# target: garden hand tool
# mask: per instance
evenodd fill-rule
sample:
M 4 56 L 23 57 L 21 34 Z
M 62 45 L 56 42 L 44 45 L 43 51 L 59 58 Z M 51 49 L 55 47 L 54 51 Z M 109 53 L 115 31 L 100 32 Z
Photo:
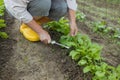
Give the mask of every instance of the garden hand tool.
M 52 39 L 51 44 L 55 44 L 59 46 L 63 47 L 67 49 L 71 48 L 69 47 L 64 45 L 57 42 L 53 40 Z

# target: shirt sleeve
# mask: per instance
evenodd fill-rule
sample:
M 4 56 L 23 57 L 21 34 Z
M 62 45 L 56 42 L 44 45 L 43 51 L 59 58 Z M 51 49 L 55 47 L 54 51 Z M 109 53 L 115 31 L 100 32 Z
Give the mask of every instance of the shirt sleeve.
M 31 21 L 32 21 L 33 17 L 32 16 L 27 10 L 27 2 L 29 1 L 25 0 L 4 0 L 5 5 L 8 11 L 16 18 L 21 21 L 25 23 L 27 23 Z
M 69 8 L 76 11 L 77 9 L 77 5 L 76 0 L 66 0 L 67 4 L 68 4 L 68 8 Z

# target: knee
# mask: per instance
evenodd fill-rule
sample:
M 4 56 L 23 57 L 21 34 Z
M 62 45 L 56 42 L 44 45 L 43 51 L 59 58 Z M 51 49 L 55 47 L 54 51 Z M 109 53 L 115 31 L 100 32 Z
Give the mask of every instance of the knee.
M 51 6 L 51 0 L 34 0 L 32 1 L 28 4 L 27 9 L 31 14 L 31 15 L 36 16 L 40 16 L 45 14 L 45 16 L 47 12 L 48 14 Z M 46 4 L 48 5 L 45 5 Z
M 56 7 L 55 9 L 55 13 L 59 15 L 64 16 L 67 12 L 67 4 L 63 3 L 62 5 Z
M 67 4 L 67 3 L 63 1 L 61 1 L 59 2 L 54 2 L 51 7 L 49 14 L 49 18 L 53 19 L 54 20 L 58 20 L 62 17 L 67 13 L 67 7 L 68 9 Z M 58 0 L 58 1 L 59 1 L 59 0 Z

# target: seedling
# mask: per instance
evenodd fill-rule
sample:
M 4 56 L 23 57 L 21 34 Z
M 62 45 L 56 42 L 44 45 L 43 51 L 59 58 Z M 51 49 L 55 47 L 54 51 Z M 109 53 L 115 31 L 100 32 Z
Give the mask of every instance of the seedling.
M 5 11 L 3 0 L 0 2 L 0 17 L 4 16 L 4 9 Z M 6 27 L 5 21 L 2 19 L 0 19 L 0 29 Z M 0 30 L 0 37 L 2 38 L 6 38 L 4 39 L 8 38 L 8 36 L 5 32 L 1 32 Z
M 70 50 L 69 56 L 78 63 L 79 66 L 83 66 L 84 67 L 83 70 L 84 73 L 88 73 L 88 72 L 92 74 L 92 80 L 120 80 L 120 69 L 119 65 L 117 68 L 111 66 L 104 62 L 103 63 L 103 58 L 101 56 L 102 46 L 98 45 L 97 43 L 93 43 L 90 38 L 86 35 L 78 33 L 77 35 L 73 37 L 69 35 L 68 34 L 69 30 L 69 26 L 67 22 L 66 24 L 67 19 L 66 21 L 65 18 L 62 18 L 60 21 L 56 22 L 54 22 L 48 23 L 49 28 L 57 31 L 58 32 L 62 33 L 62 35 L 59 42 L 64 45 L 70 47 L 72 47 L 71 52 Z M 107 28 L 106 25 L 106 23 L 104 22 L 98 22 L 100 23 L 95 23 L 94 28 L 95 26 L 94 30 L 95 32 L 98 31 L 108 32 L 112 28 Z M 56 44 L 55 40 L 54 42 L 53 40 L 52 44 Z M 106 29 L 107 29 L 109 30 L 107 31 Z
M 83 13 L 78 11 L 76 13 L 76 19 L 81 22 L 85 21 L 86 17 L 87 16 Z

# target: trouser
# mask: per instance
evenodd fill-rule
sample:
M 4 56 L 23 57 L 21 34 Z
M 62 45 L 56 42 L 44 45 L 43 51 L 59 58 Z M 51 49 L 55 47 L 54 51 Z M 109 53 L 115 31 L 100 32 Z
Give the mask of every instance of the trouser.
M 58 20 L 62 17 L 67 13 L 67 2 L 66 4 L 65 0 L 35 0 L 31 1 L 28 5 L 27 9 L 30 13 L 32 16 L 41 16 L 39 17 L 43 16 L 47 16 L 51 19 L 56 20 Z

